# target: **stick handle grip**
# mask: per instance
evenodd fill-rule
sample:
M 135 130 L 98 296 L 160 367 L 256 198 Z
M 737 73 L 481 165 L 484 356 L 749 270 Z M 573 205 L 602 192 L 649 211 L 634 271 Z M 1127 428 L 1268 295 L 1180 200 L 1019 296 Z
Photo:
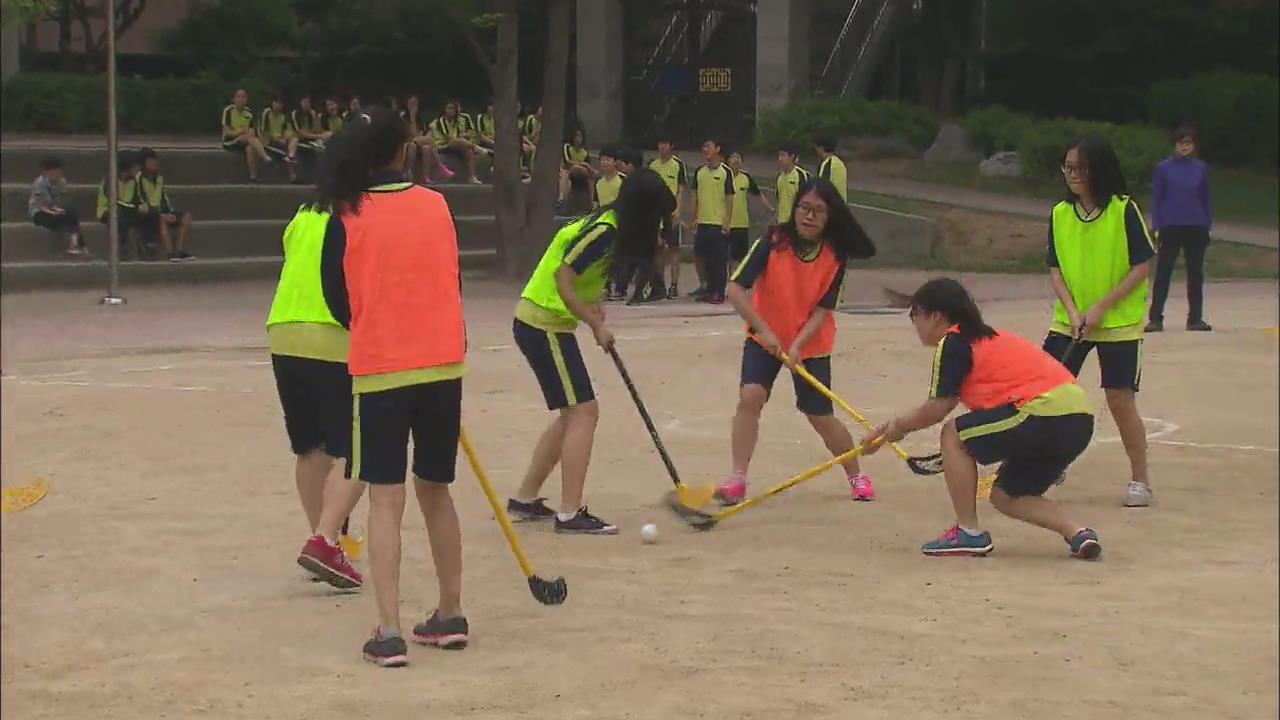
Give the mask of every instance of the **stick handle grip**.
M 648 431 L 655 446 L 658 451 L 674 485 L 679 488 L 682 484 L 675 466 L 666 449 L 659 435 L 656 427 L 636 389 L 631 378 L 614 346 L 611 346 L 608 351 Z
M 819 380 L 815 377 L 799 362 L 792 364 L 785 352 L 782 356 L 783 361 L 793 368 L 794 372 L 806 381 L 823 395 L 840 407 L 866 429 L 870 430 L 874 429 L 870 422 L 856 410 L 846 403 L 843 399 L 836 395 Z M 890 443 L 890 446 L 901 459 L 907 460 L 909 456 L 897 443 Z
M 531 577 L 535 574 L 521 547 L 508 518 L 488 480 L 484 471 L 480 465 L 478 457 L 471 444 L 465 429 L 460 428 L 459 435 L 459 442 L 472 468 L 512 550 L 522 571 L 526 577 Z

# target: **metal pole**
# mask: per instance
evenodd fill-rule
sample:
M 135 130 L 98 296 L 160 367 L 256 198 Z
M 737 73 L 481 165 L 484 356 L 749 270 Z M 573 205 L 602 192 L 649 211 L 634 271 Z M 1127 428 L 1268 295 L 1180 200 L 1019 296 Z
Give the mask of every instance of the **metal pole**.
M 108 163 L 107 192 L 109 204 L 108 210 L 109 272 L 107 293 L 100 300 L 100 304 L 111 306 L 125 304 L 125 299 L 119 294 L 119 272 L 120 250 L 119 223 L 119 198 L 118 135 L 116 105 L 116 49 L 115 45 L 116 27 L 116 0 L 105 0 L 106 17 L 107 93 L 107 141 Z

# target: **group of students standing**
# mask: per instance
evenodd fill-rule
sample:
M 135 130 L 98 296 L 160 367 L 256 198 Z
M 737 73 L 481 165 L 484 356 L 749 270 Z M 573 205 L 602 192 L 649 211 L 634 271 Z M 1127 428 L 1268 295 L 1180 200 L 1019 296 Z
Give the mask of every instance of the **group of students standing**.
M 737 404 L 731 426 L 729 473 L 715 495 L 726 506 L 744 501 L 763 408 L 782 369 L 794 371 L 796 406 L 833 455 L 843 456 L 852 500 L 873 501 L 877 495 L 852 450 L 868 455 L 912 432 L 939 425 L 942 463 L 956 522 L 920 549 L 927 555 L 986 555 L 995 546 L 976 516 L 977 465 L 1000 463 L 990 501 L 999 512 L 1060 534 L 1074 558 L 1095 559 L 1103 550 L 1095 530 L 1076 523 L 1061 506 L 1043 497 L 1088 446 L 1095 426 L 1091 404 L 1076 377 L 1088 352 L 1098 349 L 1103 387 L 1131 466 L 1123 504 L 1138 508 L 1152 502 L 1142 419 L 1136 408 L 1151 239 L 1107 140 L 1088 135 L 1072 145 L 1062 160 L 1068 196 L 1052 209 L 1046 260 L 1058 300 L 1041 346 L 987 324 L 964 286 L 948 277 L 928 281 L 913 294 L 908 315 L 919 341 L 936 349 L 926 402 L 867 433 L 859 445 L 833 411 L 832 400 L 799 374 L 800 368 L 830 388 L 837 327 L 834 319 L 849 262 L 872 257 L 876 249 L 830 176 L 843 170 L 826 156 L 821 177 L 810 177 L 796 166 L 792 148 L 780 152 L 778 221 L 745 248 L 736 269 L 720 291 L 720 249 L 704 254 L 704 281 L 712 299 L 722 292 L 745 322 Z M 412 140 L 409 127 L 390 109 L 362 109 L 329 142 L 315 196 L 300 208 L 285 233 L 285 263 L 267 324 L 273 368 L 296 465 L 297 486 L 311 530 L 298 562 L 330 585 L 352 588 L 364 583 L 338 543 L 340 529 L 367 487 L 369 554 L 379 622 L 363 649 L 363 657 L 384 667 L 408 662 L 399 616 L 400 528 L 409 470 L 427 530 L 439 588 L 437 606 L 410 633 L 422 645 L 465 647 L 470 631 L 461 603 L 461 532 L 449 489 L 455 477 L 467 346 L 454 222 L 442 195 L 404 180 Z M 678 217 L 682 167 L 665 141 L 651 166 L 632 170 L 594 210 L 557 230 L 514 306 L 511 332 L 553 417 L 534 445 L 528 468 L 506 509 L 522 521 L 551 523 L 556 533 L 611 535 L 619 528 L 588 510 L 584 494 L 600 409 L 575 331 L 584 323 L 602 351 L 616 343 L 604 309 L 607 285 L 632 269 L 657 267 Z M 694 225 L 704 244 L 727 241 L 740 184 L 720 160 L 724 147 L 710 141 L 702 148 L 707 161 L 687 184 L 694 193 Z M 561 500 L 554 505 L 540 492 L 557 465 L 561 474 Z M 329 474 L 341 459 L 347 480 Z M 969 412 L 946 420 L 961 402 Z

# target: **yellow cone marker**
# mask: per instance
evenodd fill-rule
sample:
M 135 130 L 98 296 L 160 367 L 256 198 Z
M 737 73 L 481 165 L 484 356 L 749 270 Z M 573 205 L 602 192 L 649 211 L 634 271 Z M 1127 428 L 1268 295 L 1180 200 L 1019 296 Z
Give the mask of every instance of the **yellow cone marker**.
M 38 478 L 30 483 L 17 487 L 0 490 L 0 512 L 9 513 L 21 511 L 35 504 L 46 496 L 48 489 L 48 481 L 44 478 Z

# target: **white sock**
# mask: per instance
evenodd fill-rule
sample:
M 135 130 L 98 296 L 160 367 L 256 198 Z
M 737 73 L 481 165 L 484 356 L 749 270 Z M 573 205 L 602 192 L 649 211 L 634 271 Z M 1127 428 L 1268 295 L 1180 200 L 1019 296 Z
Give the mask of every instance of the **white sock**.
M 556 515 L 557 519 L 562 522 L 567 522 L 573 518 L 577 513 L 568 513 L 558 512 Z
M 985 533 L 982 530 L 969 528 L 962 525 L 957 525 L 961 530 L 968 535 L 973 537 L 977 537 L 982 535 Z
M 527 498 L 516 496 L 514 499 L 518 502 L 524 504 L 532 504 L 538 498 Z

